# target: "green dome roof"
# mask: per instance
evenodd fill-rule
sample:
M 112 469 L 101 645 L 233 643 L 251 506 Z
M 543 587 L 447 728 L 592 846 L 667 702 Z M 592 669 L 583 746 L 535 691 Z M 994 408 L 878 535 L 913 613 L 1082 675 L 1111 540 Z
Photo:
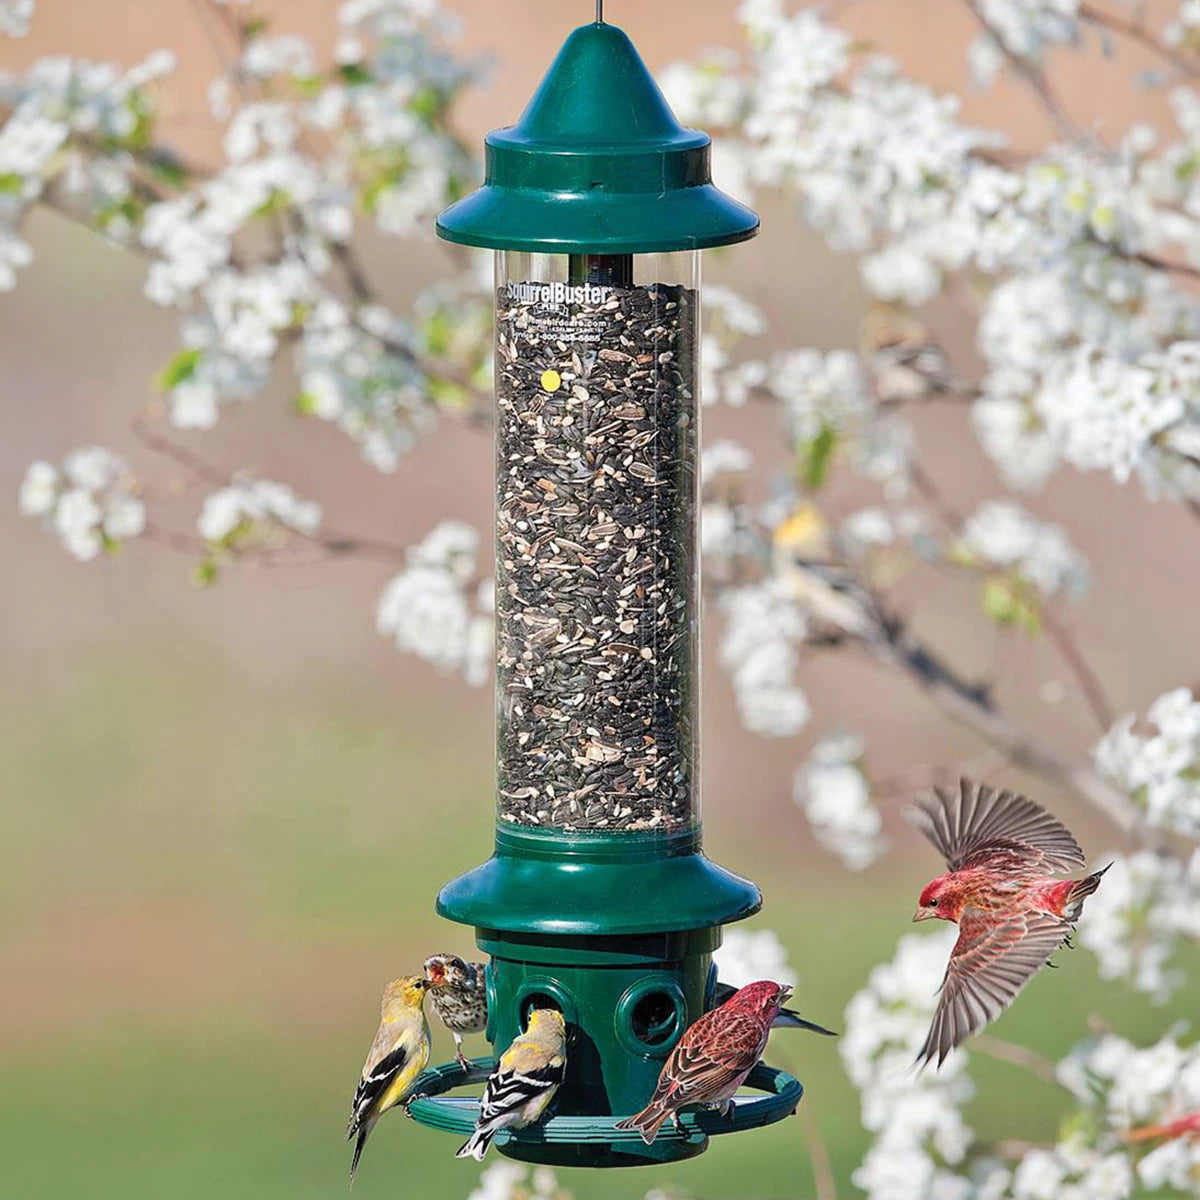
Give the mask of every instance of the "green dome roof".
M 598 22 L 578 28 L 570 35 L 517 124 L 487 135 L 485 185 L 440 214 L 437 233 L 451 242 L 503 250 L 568 253 L 642 253 L 706 248 L 740 242 L 753 236 L 760 225 L 755 213 L 718 190 L 711 182 L 709 135 L 681 127 L 629 38 L 616 26 Z

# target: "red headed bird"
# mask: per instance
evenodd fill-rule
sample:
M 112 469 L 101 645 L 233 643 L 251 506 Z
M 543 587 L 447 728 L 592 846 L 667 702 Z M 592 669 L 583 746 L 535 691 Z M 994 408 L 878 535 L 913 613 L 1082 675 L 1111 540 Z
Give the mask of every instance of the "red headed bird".
M 646 1144 L 652 1144 L 663 1124 L 672 1117 L 678 1125 L 678 1110 L 688 1104 L 716 1105 L 725 1115 L 732 1106 L 733 1097 L 763 1054 L 773 1022 L 792 993 L 790 986 L 760 980 L 740 989 L 724 1004 L 702 1015 L 687 1029 L 662 1068 L 653 1097 L 643 1110 L 615 1125 L 618 1130 L 637 1130 Z
M 1066 827 L 1031 800 L 1012 792 L 995 790 L 963 779 L 956 793 L 940 789 L 905 813 L 943 855 L 950 870 L 924 887 L 913 920 L 940 919 L 958 923 L 960 934 L 952 951 L 931 1028 L 917 1060 L 921 1066 L 935 1059 L 939 1067 L 954 1047 L 998 1017 L 1059 947 L 1067 944 L 1086 897 L 1095 892 L 1106 869 L 1077 880 L 1056 877 L 1086 867 L 1085 855 Z

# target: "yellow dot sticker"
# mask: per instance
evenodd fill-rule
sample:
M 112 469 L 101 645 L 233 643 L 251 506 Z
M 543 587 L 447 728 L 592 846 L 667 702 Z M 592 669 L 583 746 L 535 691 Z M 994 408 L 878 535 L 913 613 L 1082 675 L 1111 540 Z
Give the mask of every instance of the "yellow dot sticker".
M 549 393 L 555 392 L 561 387 L 562 379 L 559 373 L 551 368 L 542 373 L 540 380 L 542 389 Z

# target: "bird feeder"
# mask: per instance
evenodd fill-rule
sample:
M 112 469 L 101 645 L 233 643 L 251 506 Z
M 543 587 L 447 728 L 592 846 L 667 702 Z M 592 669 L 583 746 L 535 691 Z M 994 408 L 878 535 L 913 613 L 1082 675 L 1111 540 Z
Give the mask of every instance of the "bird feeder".
M 712 1005 L 720 927 L 757 912 L 762 900 L 756 886 L 715 865 L 702 854 L 698 762 L 698 414 L 701 250 L 745 241 L 758 231 L 757 215 L 712 186 L 709 136 L 680 126 L 628 36 L 598 18 L 571 34 L 518 123 L 487 135 L 485 185 L 441 214 L 436 229 L 446 241 L 495 250 L 497 823 L 494 857 L 440 891 L 438 913 L 475 928 L 478 945 L 488 956 L 489 1040 L 498 1054 L 521 1032 L 531 1007 L 549 1004 L 564 1012 L 570 1033 L 568 1071 L 549 1122 L 496 1139 L 502 1154 L 527 1161 L 576 1166 L 616 1166 L 689 1158 L 703 1151 L 710 1135 L 767 1123 L 793 1112 L 802 1090 L 793 1078 L 760 1065 L 748 1083 L 768 1094 L 740 1099 L 730 1114 L 688 1113 L 650 1146 L 613 1125 L 646 1104 L 667 1056 L 689 1024 Z M 429 1072 L 410 1111 L 421 1122 L 462 1134 L 472 1129 L 477 1106 L 448 1092 L 488 1073 L 485 1059 L 470 1073 L 452 1064 Z

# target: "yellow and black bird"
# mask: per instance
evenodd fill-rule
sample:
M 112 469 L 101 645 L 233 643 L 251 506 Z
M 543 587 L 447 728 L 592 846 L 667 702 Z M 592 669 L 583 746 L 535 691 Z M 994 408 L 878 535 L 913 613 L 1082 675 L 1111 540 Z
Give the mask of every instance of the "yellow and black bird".
M 346 1133 L 347 1140 L 357 1137 L 350 1174 L 353 1181 L 364 1145 L 375 1124 L 386 1111 L 411 1099 L 414 1084 L 430 1059 L 430 1030 L 422 1008 L 429 983 L 423 976 L 406 976 L 388 983 L 381 1004 L 381 1022 L 370 1049 L 355 1093 Z

